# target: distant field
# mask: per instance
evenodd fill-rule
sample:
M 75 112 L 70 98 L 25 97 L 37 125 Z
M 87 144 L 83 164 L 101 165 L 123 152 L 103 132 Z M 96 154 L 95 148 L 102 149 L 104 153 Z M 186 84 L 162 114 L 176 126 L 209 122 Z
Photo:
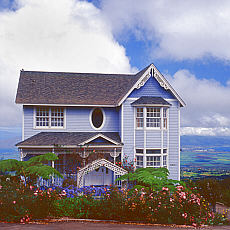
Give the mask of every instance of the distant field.
M 192 167 L 211 168 L 229 168 L 230 170 L 230 152 L 228 151 L 218 151 L 214 150 L 216 151 L 199 152 L 187 151 L 182 151 L 181 154 L 181 167 Z

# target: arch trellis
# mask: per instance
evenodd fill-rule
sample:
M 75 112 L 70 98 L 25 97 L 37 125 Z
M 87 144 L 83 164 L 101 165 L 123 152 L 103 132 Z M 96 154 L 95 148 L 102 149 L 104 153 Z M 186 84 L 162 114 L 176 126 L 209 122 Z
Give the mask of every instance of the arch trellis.
M 78 171 L 77 176 L 77 185 L 79 188 L 83 186 L 83 180 L 85 175 L 92 171 L 93 171 L 98 168 L 103 166 L 109 169 L 115 173 L 115 174 L 120 176 L 125 174 L 128 173 L 127 170 L 124 169 L 116 165 L 105 159 L 98 159 L 87 165 Z

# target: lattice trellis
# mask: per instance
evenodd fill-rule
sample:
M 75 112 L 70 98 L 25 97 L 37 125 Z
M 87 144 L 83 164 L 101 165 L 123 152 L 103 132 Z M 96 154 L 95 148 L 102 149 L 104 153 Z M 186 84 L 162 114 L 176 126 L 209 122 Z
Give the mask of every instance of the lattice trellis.
M 105 159 L 98 159 L 87 165 L 83 168 L 78 171 L 77 178 L 77 185 L 78 187 L 82 187 L 83 185 L 83 179 L 85 175 L 86 174 L 99 168 L 100 167 L 104 166 L 112 171 L 117 175 L 123 175 L 127 173 L 128 172 L 124 169 L 116 165 Z

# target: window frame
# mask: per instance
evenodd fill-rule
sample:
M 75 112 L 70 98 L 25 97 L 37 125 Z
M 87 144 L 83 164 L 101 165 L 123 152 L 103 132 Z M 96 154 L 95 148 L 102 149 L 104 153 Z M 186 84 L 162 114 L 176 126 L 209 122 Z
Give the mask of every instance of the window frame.
M 148 107 L 150 106 L 146 107 L 145 125 L 145 128 L 148 129 L 161 129 L 161 118 L 162 120 L 161 113 L 161 107 Z M 159 124 L 159 126 L 148 126 L 148 124 Z M 150 119 L 154 120 L 152 122 L 148 121 L 149 118 L 150 121 Z M 152 114 L 152 116 L 147 115 L 149 114 Z M 149 111 L 148 113 L 148 109 L 153 111 Z M 159 116 L 156 116 L 156 114 L 159 114 Z M 158 110 L 160 111 L 155 111 Z
M 145 125 L 144 121 L 145 119 L 144 108 L 142 107 L 136 107 L 135 112 L 135 121 L 136 129 L 143 129 Z M 140 119 L 141 120 L 142 118 L 142 122 L 139 123 L 142 123 L 142 126 L 138 126 L 138 121 L 136 120 Z M 140 113 L 142 113 L 143 116 L 136 116 Z M 138 109 L 142 109 L 142 112 L 138 112 Z
M 139 129 L 144 130 L 142 129 L 150 130 L 167 130 L 168 128 L 168 110 L 169 108 L 165 106 L 143 106 L 139 107 L 136 107 L 135 110 L 135 127 L 138 131 Z M 147 119 L 159 119 L 158 123 L 159 125 L 159 127 L 147 127 L 147 125 L 149 122 L 149 121 L 147 122 Z M 138 115 L 138 109 L 142 109 L 143 111 L 143 117 L 136 116 Z M 139 119 L 143 119 L 142 126 L 139 126 L 137 120 Z M 154 116 L 154 113 L 157 113 L 161 115 L 159 116 Z M 153 112 L 148 112 L 148 109 L 153 109 L 153 111 Z M 155 109 L 159 109 L 161 111 L 157 112 L 156 110 L 156 112 L 154 111 Z M 153 116 L 147 116 L 152 113 L 153 113 Z M 165 121 L 166 123 L 166 128 L 165 125 Z M 165 113 L 163 112 L 166 111 Z M 167 116 L 164 116 L 165 115 Z M 153 122 L 154 124 L 154 121 Z
M 53 106 L 35 106 L 34 109 L 33 126 L 34 129 L 47 129 L 45 130 L 50 129 L 66 129 L 66 109 L 65 107 Z M 48 109 L 49 113 L 48 118 L 48 126 L 37 126 L 37 112 L 39 108 L 43 108 Z M 63 126 L 53 126 L 51 125 L 53 117 L 54 119 L 55 117 L 56 116 L 52 116 L 52 109 L 63 109 Z

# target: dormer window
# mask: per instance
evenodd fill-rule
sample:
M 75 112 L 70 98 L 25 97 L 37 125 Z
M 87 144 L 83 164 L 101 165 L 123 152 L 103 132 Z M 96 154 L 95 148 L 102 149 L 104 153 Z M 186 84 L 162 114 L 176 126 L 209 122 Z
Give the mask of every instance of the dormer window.
M 36 107 L 35 110 L 35 128 L 64 128 L 64 108 L 58 107 Z

